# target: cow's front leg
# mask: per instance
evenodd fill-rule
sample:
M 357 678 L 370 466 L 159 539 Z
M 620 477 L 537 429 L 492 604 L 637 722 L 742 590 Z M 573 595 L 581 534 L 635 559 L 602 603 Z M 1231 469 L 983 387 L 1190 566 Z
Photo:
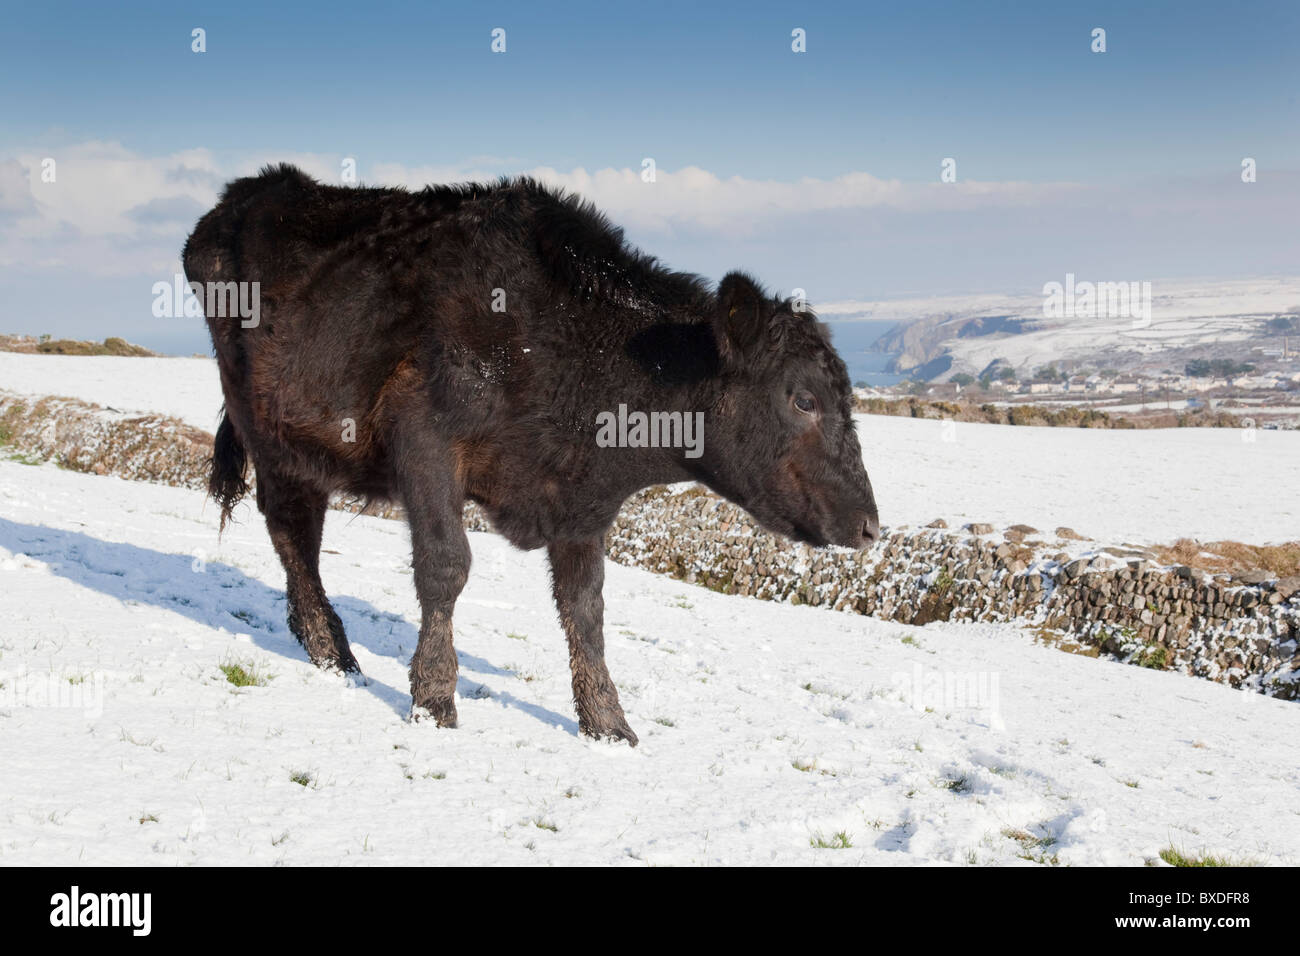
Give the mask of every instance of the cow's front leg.
M 627 723 L 604 659 L 603 606 L 604 551 L 601 537 L 578 541 L 552 542 L 548 547 L 553 583 L 553 591 L 561 622 L 568 640 L 574 698 L 581 732 L 592 737 L 622 739 L 635 747 L 639 740 Z

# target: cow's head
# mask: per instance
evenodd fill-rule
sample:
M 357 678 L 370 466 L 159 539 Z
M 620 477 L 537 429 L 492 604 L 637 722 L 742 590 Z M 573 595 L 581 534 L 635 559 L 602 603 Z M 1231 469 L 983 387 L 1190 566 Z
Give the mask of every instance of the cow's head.
M 797 303 L 770 298 L 747 275 L 731 272 L 718 286 L 713 324 L 722 364 L 722 390 L 706 426 L 701 481 L 746 509 L 769 530 L 815 545 L 869 546 L 880 533 L 877 510 L 851 414 L 852 396 L 846 367 L 829 342 L 828 330 L 807 310 L 796 311 Z

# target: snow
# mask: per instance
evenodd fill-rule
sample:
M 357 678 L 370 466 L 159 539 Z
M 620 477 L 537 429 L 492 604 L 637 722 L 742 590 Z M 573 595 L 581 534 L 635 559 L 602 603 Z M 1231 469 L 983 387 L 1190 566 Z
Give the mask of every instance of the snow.
M 1025 523 L 1049 532 L 1061 525 L 1109 543 L 1170 543 L 1180 537 L 1265 543 L 1300 539 L 1300 502 L 1295 493 L 1295 475 L 1300 472 L 1300 431 L 1213 429 L 1104 430 L 1009 426 L 877 416 L 856 416 L 865 460 L 885 526 L 920 525 L 942 516 L 953 526 L 974 520 L 1002 525 Z M 213 359 L 78 357 L 0 353 L 0 389 L 32 395 L 60 394 L 117 408 L 175 415 L 198 427 L 213 431 L 222 399 Z
M 1234 540 L 1258 544 L 1300 539 L 1300 498 L 1296 494 L 1296 477 L 1300 472 L 1300 431 L 1212 428 L 1109 430 L 1015 426 L 857 415 L 859 436 L 883 525 L 922 524 L 941 516 L 953 526 L 972 521 L 990 522 L 998 527 L 1021 522 L 1049 532 L 1061 525 L 1108 543 L 1171 543 L 1181 536 L 1205 540 Z
M 980 316 L 1006 316 L 1033 321 L 1035 329 L 1018 334 L 952 338 L 944 343 L 954 362 L 952 372 L 979 372 L 999 358 L 1024 372 L 1061 359 L 1094 362 L 1108 353 L 1140 353 L 1152 355 L 1174 348 L 1206 347 L 1210 350 L 1261 335 L 1262 320 L 1300 308 L 1300 277 L 1288 276 L 1230 280 L 1151 280 L 1151 313 L 1149 321 L 1107 316 L 1047 319 L 1044 315 L 1045 295 L 1037 290 L 1021 295 L 986 294 L 817 303 L 818 314 L 843 320 L 891 321 L 902 324 L 929 319 L 963 319 Z M 1125 282 L 1148 277 L 1078 275 L 1077 282 Z M 1046 282 L 1065 282 L 1065 274 L 1047 277 Z
M 158 412 L 174 416 L 195 427 L 215 433 L 223 400 L 215 360 L 208 358 L 38 355 L 0 351 L 0 389 L 24 395 L 41 396 L 56 395 L 74 398 L 123 411 Z
M 542 555 L 517 553 L 493 535 L 471 534 L 475 566 L 456 613 L 461 729 L 409 723 L 406 669 L 419 622 L 402 523 L 336 513 L 329 514 L 321 571 L 369 681 L 363 686 L 313 669 L 284 626 L 283 575 L 253 508 L 218 541 L 215 508 L 195 492 L 0 461 L 0 814 L 0 864 L 21 864 L 914 864 L 1021 863 L 1020 854 L 1072 864 L 1141 864 L 1168 846 L 1279 865 L 1300 863 L 1300 707 L 1207 682 L 1038 647 L 1017 625 L 899 625 L 851 615 L 726 596 L 610 563 L 605 570 L 608 663 L 641 747 L 588 741 L 576 734 L 564 638 L 554 617 Z M 234 688 L 218 667 L 243 662 L 271 678 L 265 686 Z M 969 492 L 985 482 L 969 463 L 952 473 Z M 814 848 L 843 831 L 850 849 Z

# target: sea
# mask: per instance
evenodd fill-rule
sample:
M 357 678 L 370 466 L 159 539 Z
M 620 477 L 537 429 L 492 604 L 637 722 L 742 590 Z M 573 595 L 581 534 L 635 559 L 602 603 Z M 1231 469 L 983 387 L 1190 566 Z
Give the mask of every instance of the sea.
M 892 385 L 904 380 L 907 376 L 886 372 L 886 368 L 895 355 L 888 353 L 872 351 L 871 346 L 883 335 L 897 324 L 891 321 L 837 321 L 830 319 L 823 319 L 832 330 L 832 341 L 848 369 L 850 380 L 856 385 L 863 382 L 871 386 L 883 386 Z

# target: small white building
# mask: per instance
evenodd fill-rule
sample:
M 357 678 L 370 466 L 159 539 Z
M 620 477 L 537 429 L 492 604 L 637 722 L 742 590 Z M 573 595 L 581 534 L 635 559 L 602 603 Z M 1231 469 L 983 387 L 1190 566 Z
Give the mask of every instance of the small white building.
M 1235 388 L 1251 390 L 1260 389 L 1271 389 L 1277 387 L 1277 379 L 1272 375 L 1241 375 L 1231 380 L 1231 385 Z

